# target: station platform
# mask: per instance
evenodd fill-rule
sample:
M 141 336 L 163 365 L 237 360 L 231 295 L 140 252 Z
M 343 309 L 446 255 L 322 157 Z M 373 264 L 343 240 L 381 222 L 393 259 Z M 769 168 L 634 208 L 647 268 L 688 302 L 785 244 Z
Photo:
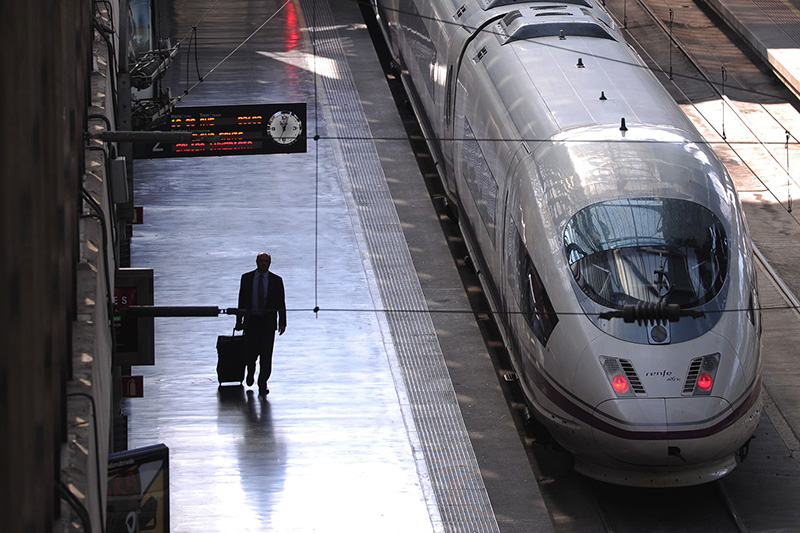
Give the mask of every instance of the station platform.
M 197 63 L 183 51 L 168 73 L 173 95 L 189 88 L 180 106 L 307 102 L 307 153 L 143 160 L 135 163 L 135 204 L 144 207 L 144 223 L 135 227 L 131 246 L 132 266 L 155 269 L 155 305 L 236 307 L 240 274 L 254 269 L 257 252 L 272 254 L 271 270 L 284 278 L 288 316 L 287 333 L 276 337 L 271 393 L 262 399 L 252 387 L 216 383 L 216 336 L 232 334 L 234 318 L 156 318 L 156 365 L 131 369 L 144 377 L 144 397 L 123 400 L 131 449 L 162 443 L 170 449 L 170 531 L 520 532 L 554 530 L 504 391 L 502 377 L 492 360 L 451 249 L 458 244 L 446 237 L 427 188 L 432 177 L 422 175 L 375 52 L 358 3 L 346 0 L 278 0 L 226 3 L 207 1 L 165 3 L 162 26 L 176 42 L 196 31 Z M 204 80 L 193 87 L 196 71 Z
M 720 16 L 725 23 L 747 42 L 766 64 L 770 66 L 794 94 L 800 96 L 800 4 L 792 0 L 702 0 Z

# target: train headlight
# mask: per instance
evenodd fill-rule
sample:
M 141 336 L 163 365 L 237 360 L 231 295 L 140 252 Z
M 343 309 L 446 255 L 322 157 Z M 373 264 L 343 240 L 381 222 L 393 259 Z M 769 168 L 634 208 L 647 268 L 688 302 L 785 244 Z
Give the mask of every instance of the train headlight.
M 611 386 L 617 397 L 633 397 L 639 395 L 647 395 L 631 362 L 628 360 L 611 357 L 601 356 L 600 361 Z
M 685 381 L 683 391 L 683 395 L 710 395 L 719 365 L 720 358 L 720 354 L 712 354 L 692 359 L 691 360 Z
M 703 391 L 710 391 L 713 386 L 713 377 L 708 372 L 704 372 L 699 375 L 696 384 L 699 389 Z
M 624 394 L 628 392 L 630 388 L 629 382 L 625 376 L 621 374 L 617 374 L 612 378 L 611 383 L 614 390 L 619 394 Z

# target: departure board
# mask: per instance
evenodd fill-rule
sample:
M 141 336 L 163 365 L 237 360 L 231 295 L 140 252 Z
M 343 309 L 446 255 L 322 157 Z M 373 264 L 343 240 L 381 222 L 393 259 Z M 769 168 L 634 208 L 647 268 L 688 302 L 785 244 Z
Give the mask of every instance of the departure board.
M 281 103 L 271 104 L 182 107 L 174 108 L 167 122 L 166 131 L 179 132 L 191 132 L 192 142 L 174 143 L 150 143 L 138 145 L 134 155 L 139 159 L 156 158 L 289 153 L 302 153 L 307 151 L 306 103 Z

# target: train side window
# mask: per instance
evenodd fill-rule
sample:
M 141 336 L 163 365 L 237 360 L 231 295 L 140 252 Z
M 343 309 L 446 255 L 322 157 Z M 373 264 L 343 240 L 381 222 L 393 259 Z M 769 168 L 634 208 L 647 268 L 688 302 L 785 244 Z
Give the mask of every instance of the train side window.
M 525 315 L 527 322 L 533 333 L 540 342 L 545 345 L 559 320 L 539 274 L 512 220 L 510 225 L 509 240 L 509 280 L 511 284 L 511 288 L 517 296 L 520 311 Z
M 462 152 L 463 166 L 462 174 L 492 244 L 496 245 L 495 227 L 496 227 L 498 184 L 481 149 L 468 120 L 464 118 Z
M 450 65 L 447 76 L 445 102 L 445 119 L 448 126 L 450 125 L 452 115 L 451 111 L 452 99 L 452 85 L 453 65 Z

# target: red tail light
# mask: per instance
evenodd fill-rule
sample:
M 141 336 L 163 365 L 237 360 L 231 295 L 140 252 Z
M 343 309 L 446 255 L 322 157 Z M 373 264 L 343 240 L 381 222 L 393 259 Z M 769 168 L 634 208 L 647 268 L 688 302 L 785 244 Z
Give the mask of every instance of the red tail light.
M 707 373 L 702 373 L 698 376 L 697 380 L 697 384 L 698 388 L 704 391 L 710 391 L 713 386 L 713 379 L 711 374 Z
M 630 387 L 627 379 L 623 374 L 619 374 L 614 376 L 612 380 L 612 386 L 617 393 L 627 393 Z

